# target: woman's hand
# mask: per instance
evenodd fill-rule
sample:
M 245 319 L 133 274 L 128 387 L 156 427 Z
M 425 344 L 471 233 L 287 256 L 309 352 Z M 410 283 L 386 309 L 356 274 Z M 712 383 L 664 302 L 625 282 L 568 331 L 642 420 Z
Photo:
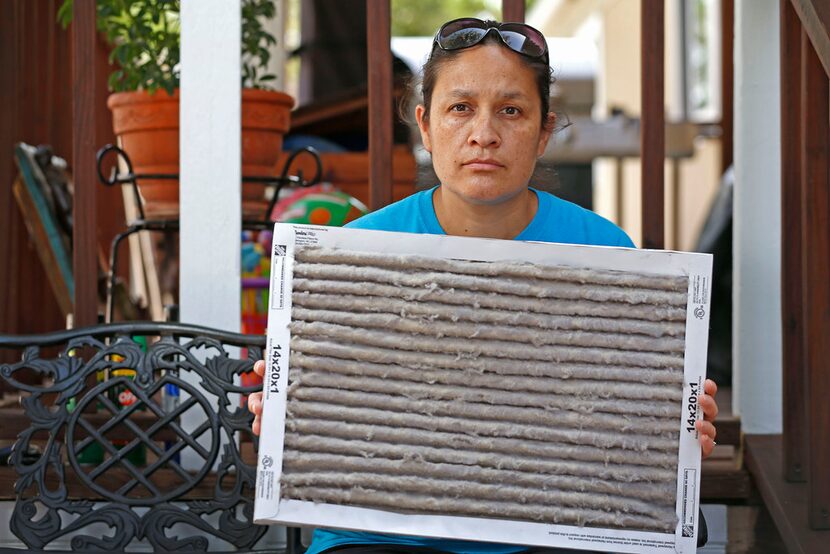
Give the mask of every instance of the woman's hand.
M 255 417 L 252 426 L 252 430 L 255 435 L 260 435 L 261 429 L 262 403 L 262 398 L 263 394 L 261 391 L 252 393 L 248 396 L 248 410 L 253 413 Z M 265 368 L 266 368 L 264 360 L 260 360 L 254 363 L 254 372 L 259 376 L 264 378 Z
M 717 386 L 715 382 L 707 378 L 704 383 L 704 392 L 698 398 L 698 404 L 703 411 L 703 419 L 696 422 L 695 426 L 699 434 L 699 439 L 701 446 L 703 459 L 707 458 L 712 452 L 716 443 L 715 440 L 717 432 L 713 423 L 718 414 L 718 407 L 714 397 L 717 391 Z

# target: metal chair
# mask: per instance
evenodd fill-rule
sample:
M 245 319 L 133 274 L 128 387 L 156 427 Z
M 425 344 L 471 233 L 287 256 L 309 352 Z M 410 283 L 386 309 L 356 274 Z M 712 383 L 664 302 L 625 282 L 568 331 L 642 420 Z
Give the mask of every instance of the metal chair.
M 113 291 L 115 287 L 119 247 L 123 240 L 131 235 L 140 231 L 150 231 L 166 233 L 179 232 L 179 217 L 147 217 L 139 190 L 139 180 L 170 180 L 172 187 L 179 178 L 179 174 L 135 174 L 128 153 L 116 145 L 108 144 L 99 150 L 96 155 L 96 164 L 99 181 L 105 186 L 126 185 L 130 186 L 138 213 L 138 218 L 128 223 L 127 229 L 115 236 L 111 245 L 107 283 L 105 321 L 112 322 L 114 309 L 113 302 Z M 282 188 L 286 186 L 309 187 L 319 182 L 323 174 L 321 158 L 315 148 L 305 147 L 293 151 L 286 160 L 280 176 L 243 176 L 241 181 L 273 188 L 273 194 L 260 219 L 243 219 L 242 228 L 248 230 L 269 230 L 273 225 L 270 216 L 278 200 Z M 316 172 L 311 180 L 305 180 L 300 169 L 296 176 L 288 174 L 296 158 L 304 154 L 314 158 Z M 118 173 L 115 166 L 109 177 L 105 177 L 103 167 L 105 159 L 114 152 L 127 173 Z

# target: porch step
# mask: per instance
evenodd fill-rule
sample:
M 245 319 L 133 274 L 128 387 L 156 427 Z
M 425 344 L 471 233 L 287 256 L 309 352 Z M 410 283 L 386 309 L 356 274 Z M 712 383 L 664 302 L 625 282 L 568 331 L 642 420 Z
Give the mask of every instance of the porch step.
M 749 473 L 744 465 L 741 433 L 740 418 L 732 415 L 718 416 L 716 423 L 717 429 L 717 444 L 711 456 L 702 462 L 701 485 L 701 502 L 707 502 L 731 500 L 744 500 L 749 498 L 752 489 L 752 485 Z

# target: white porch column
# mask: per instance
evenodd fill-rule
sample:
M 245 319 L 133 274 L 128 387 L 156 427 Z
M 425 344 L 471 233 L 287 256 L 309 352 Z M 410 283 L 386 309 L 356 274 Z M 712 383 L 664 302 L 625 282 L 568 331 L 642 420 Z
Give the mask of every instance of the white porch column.
M 241 156 L 241 95 L 240 80 L 241 10 L 239 1 L 217 0 L 182 0 L 181 5 L 180 167 L 180 321 L 230 331 L 238 331 L 240 323 Z M 205 461 L 188 448 L 182 455 L 182 464 L 189 469 L 201 467 Z M 203 423 L 194 409 L 184 413 L 181 421 L 184 429 L 190 431 Z M 200 437 L 200 442 L 208 441 L 208 433 Z M 182 375 L 185 380 L 197 376 Z
M 742 429 L 749 433 L 780 433 L 782 428 L 782 374 L 780 270 L 781 210 L 780 179 L 780 137 L 779 0 L 735 0 L 735 128 L 734 159 L 735 165 L 733 310 L 734 408 L 741 415 Z
M 180 191 L 181 230 L 180 239 L 180 321 L 236 331 L 240 328 L 240 235 L 241 231 L 240 180 L 241 173 L 240 142 L 241 93 L 240 88 L 240 5 L 238 1 L 216 0 L 183 0 L 181 7 L 181 139 L 180 146 L 181 168 Z

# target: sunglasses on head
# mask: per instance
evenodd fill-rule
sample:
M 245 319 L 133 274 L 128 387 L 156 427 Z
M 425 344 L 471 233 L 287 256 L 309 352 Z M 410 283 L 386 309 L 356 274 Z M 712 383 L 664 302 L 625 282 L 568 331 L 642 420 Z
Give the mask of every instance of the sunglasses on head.
M 477 45 L 491 32 L 495 32 L 503 43 L 512 50 L 520 54 L 537 59 L 542 59 L 549 64 L 549 60 L 547 43 L 541 32 L 531 26 L 521 23 L 500 23 L 488 22 L 475 18 L 460 18 L 448 22 L 441 26 L 434 39 L 434 44 L 443 50 L 457 50 L 471 47 Z

